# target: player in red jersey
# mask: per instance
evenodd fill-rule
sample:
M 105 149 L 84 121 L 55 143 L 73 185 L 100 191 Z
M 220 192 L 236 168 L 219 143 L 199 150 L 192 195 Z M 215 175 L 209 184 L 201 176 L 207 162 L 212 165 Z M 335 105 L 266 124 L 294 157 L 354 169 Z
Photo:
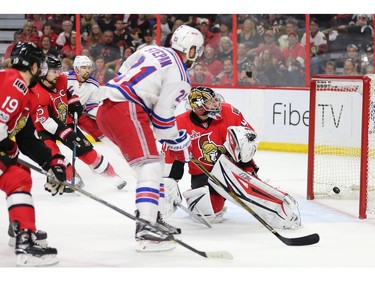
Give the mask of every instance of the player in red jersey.
M 31 193 L 32 182 L 30 170 L 18 164 L 17 165 L 18 149 L 17 143 L 13 141 L 13 137 L 25 127 L 29 114 L 31 96 L 29 89 L 37 83 L 42 70 L 46 69 L 45 62 L 45 57 L 41 49 L 34 44 L 29 42 L 19 43 L 13 48 L 11 55 L 11 62 L 12 68 L 0 72 L 0 102 L 2 106 L 0 110 L 0 189 L 5 192 L 9 215 L 10 220 L 14 231 L 15 240 L 15 252 L 17 256 L 16 266 L 36 266 L 51 265 L 58 262 L 56 257 L 57 251 L 55 248 L 43 247 L 36 242 L 36 223 L 33 199 Z M 58 180 L 65 181 L 64 163 L 59 159 L 53 159 L 48 166 L 55 175 Z
M 288 229 L 298 229 L 301 224 L 297 203 L 292 196 L 267 184 L 258 179 L 257 173 L 259 169 L 253 160 L 257 147 L 256 133 L 252 127 L 238 110 L 229 104 L 224 102 L 222 97 L 210 88 L 200 86 L 192 88 L 188 98 L 188 105 L 192 109 L 176 117 L 178 129 L 186 129 L 191 138 L 190 153 L 215 177 L 223 182 L 230 178 L 234 193 L 268 223 L 274 227 Z M 211 180 L 193 163 L 189 161 L 189 172 L 191 176 L 191 188 L 183 193 L 189 207 L 197 215 L 204 215 L 211 222 L 222 222 L 226 209 L 224 205 L 226 198 L 235 204 L 240 205 L 224 189 Z M 164 174 L 165 194 L 171 194 L 172 199 L 167 198 L 165 202 L 181 201 L 177 181 L 182 178 L 184 170 L 183 164 L 186 160 L 182 153 L 166 150 L 166 162 Z M 166 204 L 166 210 L 173 209 Z
M 67 88 L 67 78 L 61 71 L 61 63 L 59 59 L 50 55 L 47 58 L 48 70 L 47 74 L 41 77 L 41 81 L 31 90 L 39 96 L 35 123 L 36 129 L 40 137 L 51 150 L 53 154 L 60 154 L 60 149 L 55 141 L 59 140 L 73 151 L 75 145 L 76 147 L 76 156 L 91 168 L 94 172 L 109 177 L 111 181 L 118 189 L 122 189 L 127 183 L 117 175 L 112 165 L 100 154 L 95 149 L 78 127 L 75 133 L 72 114 L 76 113 L 80 115 L 83 109 L 78 96 L 71 96 Z M 73 167 L 69 162 L 67 169 L 67 181 L 72 182 Z M 82 180 L 76 172 L 76 182 L 78 186 L 82 187 Z M 60 188 L 57 192 L 61 194 L 65 191 L 72 191 L 66 188 Z M 51 189 L 50 185 L 47 181 L 46 189 Z
M 255 131 L 252 127 L 245 119 L 240 111 L 228 103 L 223 102 L 223 98 L 212 89 L 207 87 L 198 86 L 191 89 L 188 99 L 188 104 L 191 109 L 176 117 L 176 122 L 179 129 L 186 129 L 191 138 L 192 143 L 189 149 L 192 155 L 206 167 L 210 172 L 221 154 L 226 152 L 224 145 L 226 140 L 227 130 L 229 126 L 243 126 Z M 191 162 L 189 162 L 189 172 L 191 175 L 191 190 L 185 191 L 184 196 L 189 203 L 200 196 L 207 202 L 201 205 L 200 211 L 206 214 L 211 222 L 218 222 L 222 221 L 226 208 L 224 208 L 225 199 L 213 189 L 208 187 L 208 178 L 202 171 Z M 184 160 L 183 156 L 176 155 L 173 151 L 167 150 L 166 152 L 164 177 L 178 180 L 182 178 L 184 170 L 183 164 Z M 242 167 L 242 168 L 251 173 L 255 173 L 259 169 L 252 159 L 251 161 Z M 199 214 L 198 210 L 192 210 Z

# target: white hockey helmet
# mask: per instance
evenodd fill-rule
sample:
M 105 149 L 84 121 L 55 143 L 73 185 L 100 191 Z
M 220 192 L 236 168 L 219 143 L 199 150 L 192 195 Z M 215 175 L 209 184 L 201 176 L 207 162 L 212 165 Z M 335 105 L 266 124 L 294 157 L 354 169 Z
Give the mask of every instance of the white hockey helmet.
M 252 160 L 255 154 L 257 147 L 256 135 L 255 131 L 254 131 L 247 127 L 241 126 L 229 126 L 227 129 L 226 141 L 224 142 L 224 146 L 236 163 L 241 162 L 246 163 Z
M 78 55 L 80 56 L 76 56 L 73 63 L 73 67 L 76 68 L 76 67 L 78 68 L 82 66 L 92 66 L 93 64 L 89 57 L 82 55 Z
M 180 25 L 174 32 L 171 39 L 171 46 L 172 48 L 185 54 L 188 60 L 195 62 L 198 57 L 202 55 L 203 51 L 204 38 L 200 31 L 196 29 L 186 25 Z M 195 46 L 196 48 L 195 56 L 191 58 L 189 55 L 190 49 Z

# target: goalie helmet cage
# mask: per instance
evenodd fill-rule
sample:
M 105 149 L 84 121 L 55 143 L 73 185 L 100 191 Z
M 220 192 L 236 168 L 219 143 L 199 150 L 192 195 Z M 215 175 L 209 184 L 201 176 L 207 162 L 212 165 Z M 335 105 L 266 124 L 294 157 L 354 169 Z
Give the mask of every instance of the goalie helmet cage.
M 310 112 L 309 123 L 308 156 L 307 199 L 322 198 L 342 198 L 359 200 L 359 219 L 365 219 L 370 214 L 375 214 L 375 206 L 373 190 L 375 186 L 375 121 L 375 74 L 370 74 L 363 76 L 335 76 L 317 75 L 312 77 L 310 88 Z M 340 196 L 333 191 L 334 187 L 338 187 L 340 191 Z M 351 195 L 344 198 L 344 194 Z

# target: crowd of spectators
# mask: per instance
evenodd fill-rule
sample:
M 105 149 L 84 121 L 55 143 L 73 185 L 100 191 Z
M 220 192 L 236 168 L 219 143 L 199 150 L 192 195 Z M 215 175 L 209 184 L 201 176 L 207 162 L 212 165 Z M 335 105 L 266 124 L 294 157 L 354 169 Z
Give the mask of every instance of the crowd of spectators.
M 190 73 L 192 83 L 210 86 L 289 86 L 302 87 L 306 86 L 306 64 L 308 60 L 310 75 L 320 74 L 339 75 L 360 75 L 373 73 L 373 35 L 373 15 L 368 14 L 322 15 L 309 15 L 309 40 L 306 36 L 306 15 L 254 14 L 236 14 L 236 27 L 234 31 L 232 14 L 178 15 L 160 14 L 160 45 L 169 47 L 172 33 L 180 24 L 187 24 L 200 30 L 205 40 L 204 54 Z M 103 84 L 116 74 L 122 62 L 135 51 L 145 46 L 157 44 L 156 15 L 146 14 L 83 14 L 80 19 L 81 53 L 90 57 L 95 63 L 95 77 Z M 24 29 L 15 32 L 14 41 L 9 47 L 4 56 L 3 67 L 9 66 L 9 56 L 12 46 L 19 41 L 31 41 L 40 45 L 46 54 L 53 54 L 64 60 L 64 67 L 69 68 L 69 60 L 73 61 L 76 54 L 76 47 L 75 15 L 59 14 L 32 14 L 26 15 Z M 310 58 L 306 59 L 308 45 L 310 50 Z

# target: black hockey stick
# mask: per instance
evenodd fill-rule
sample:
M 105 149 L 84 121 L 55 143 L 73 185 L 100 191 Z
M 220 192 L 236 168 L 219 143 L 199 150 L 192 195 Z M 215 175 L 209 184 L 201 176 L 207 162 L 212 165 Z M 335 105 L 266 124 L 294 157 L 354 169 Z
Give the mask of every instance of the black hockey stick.
M 74 186 L 75 186 L 75 179 L 76 173 L 75 166 L 76 158 L 77 146 L 75 142 L 73 142 L 72 159 L 72 176 L 71 185 Z M 74 133 L 77 133 L 78 114 L 77 112 L 76 112 L 74 112 L 73 124 L 74 126 Z
M 194 218 L 203 224 L 210 228 L 212 228 L 212 226 L 209 222 L 204 216 L 202 213 L 201 216 L 199 216 L 191 211 L 191 210 L 186 207 L 180 203 L 178 202 L 174 202 L 174 205 L 178 207 L 188 214 L 192 217 Z
M 146 221 L 128 213 L 125 211 L 98 197 L 76 186 L 74 186 L 69 183 L 65 181 L 63 184 L 76 191 L 114 210 L 131 219 L 142 223 L 146 225 L 154 231 L 158 231 L 167 236 L 164 240 L 170 240 L 174 241 L 182 246 L 203 257 L 209 258 L 222 259 L 233 259 L 233 256 L 229 252 L 225 251 L 219 251 L 207 252 L 198 250 L 180 240 L 175 238 L 173 235 L 158 228 Z M 17 162 L 35 171 L 47 176 L 54 178 L 54 176 L 46 171 L 23 160 L 18 158 Z
M 240 199 L 234 191 L 227 185 L 225 185 L 211 173 L 194 157 L 190 156 L 191 161 L 207 175 L 216 184 L 222 188 L 237 202 L 247 211 L 254 217 L 273 234 L 285 244 L 289 246 L 303 246 L 315 244 L 319 242 L 320 238 L 318 234 L 311 234 L 306 236 L 293 238 L 286 238 L 281 235 L 271 226 L 254 211 Z

